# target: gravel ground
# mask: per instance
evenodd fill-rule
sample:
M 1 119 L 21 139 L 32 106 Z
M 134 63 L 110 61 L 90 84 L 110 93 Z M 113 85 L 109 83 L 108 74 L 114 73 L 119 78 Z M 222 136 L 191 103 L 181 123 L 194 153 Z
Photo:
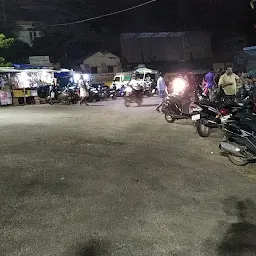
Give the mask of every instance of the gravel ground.
M 11 256 L 103 256 L 107 255 L 120 256 L 152 256 L 173 255 L 177 256 L 256 255 L 256 188 L 253 174 L 256 166 L 252 165 L 242 169 L 235 167 L 224 157 L 219 154 L 218 144 L 222 135 L 216 131 L 209 139 L 199 138 L 189 120 L 178 121 L 173 124 L 167 124 L 162 115 L 154 111 L 158 98 L 145 98 L 144 106 L 125 108 L 121 99 L 114 101 L 100 102 L 87 107 L 78 105 L 66 106 L 59 105 L 53 106 L 48 105 L 0 108 L 0 239 L 0 255 Z

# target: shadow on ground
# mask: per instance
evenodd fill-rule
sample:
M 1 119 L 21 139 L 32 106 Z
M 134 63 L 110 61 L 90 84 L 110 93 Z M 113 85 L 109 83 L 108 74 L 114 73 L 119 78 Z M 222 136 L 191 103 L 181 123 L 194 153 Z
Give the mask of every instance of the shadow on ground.
M 83 244 L 83 243 L 78 244 L 68 250 L 65 255 L 70 256 L 106 256 L 110 255 L 109 253 L 108 246 L 109 248 L 109 243 L 103 240 L 97 239 L 93 238 L 95 239 L 91 239 L 87 242 Z
M 139 107 L 151 107 L 158 106 L 160 104 L 143 104 Z
M 256 220 L 256 214 L 255 210 L 256 208 L 252 201 L 245 199 L 247 200 L 237 201 L 235 207 L 235 214 L 237 215 L 238 221 L 237 223 L 232 223 L 229 227 L 222 240 L 218 247 L 218 256 L 247 256 L 252 255 L 250 256 L 256 255 L 256 225 L 254 224 Z M 234 212 L 227 208 L 228 213 L 232 215 Z

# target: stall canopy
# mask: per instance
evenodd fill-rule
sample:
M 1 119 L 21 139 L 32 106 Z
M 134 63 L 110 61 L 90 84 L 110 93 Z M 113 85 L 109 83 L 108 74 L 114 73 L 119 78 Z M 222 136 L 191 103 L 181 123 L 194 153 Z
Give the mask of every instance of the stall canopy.
M 252 47 L 247 47 L 243 48 L 244 52 L 245 52 L 250 55 L 252 56 L 256 56 L 256 46 L 250 46 Z
M 157 71 L 150 69 L 149 69 L 145 67 L 142 67 L 137 69 L 134 71 L 140 74 L 156 74 L 157 72 Z

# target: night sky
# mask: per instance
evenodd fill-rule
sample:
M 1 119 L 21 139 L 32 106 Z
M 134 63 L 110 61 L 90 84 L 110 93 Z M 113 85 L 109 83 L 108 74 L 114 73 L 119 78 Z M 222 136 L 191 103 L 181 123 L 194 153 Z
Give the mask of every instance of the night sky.
M 102 19 L 95 22 L 89 23 L 94 26 L 105 27 L 111 30 L 112 33 L 128 32 L 133 31 L 167 31 L 199 29 L 213 30 L 214 31 L 218 30 L 247 31 L 252 31 L 254 18 L 253 13 L 249 5 L 249 0 L 195 0 L 191 1 L 181 0 L 158 0 L 157 2 L 130 12 Z M 46 22 L 51 23 L 59 19 L 63 12 L 60 6 L 67 9 L 66 16 L 61 18 L 62 21 L 81 19 L 122 9 L 145 2 L 147 0 L 112 0 L 110 1 L 102 0 L 27 0 L 16 0 L 20 7 L 26 7 L 27 9 L 22 9 L 18 18 L 24 17 L 42 19 Z M 183 1 L 185 7 L 178 9 L 181 6 Z M 27 14 L 29 9 L 31 17 Z M 38 10 L 34 7 L 40 6 Z
M 256 42 L 256 30 L 254 26 L 255 17 L 248 0 L 158 0 L 154 3 L 128 12 L 77 25 L 64 26 L 60 27 L 48 27 L 52 24 L 75 21 L 93 17 L 131 7 L 145 2 L 148 0 L 113 0 L 109 1 L 103 0 L 7 0 L 6 10 L 11 22 L 15 23 L 16 20 L 29 20 L 38 21 L 46 25 L 40 28 L 44 31 L 45 37 L 34 44 L 34 54 L 56 56 L 57 59 L 65 55 L 75 58 L 99 50 L 106 50 L 111 51 L 117 54 L 120 50 L 119 39 L 119 35 L 124 32 L 164 32 L 196 30 L 202 30 L 212 32 L 215 36 L 212 37 L 217 39 L 220 34 L 227 35 L 232 32 L 236 34 L 242 33 L 247 34 L 248 40 L 248 45 L 254 45 Z

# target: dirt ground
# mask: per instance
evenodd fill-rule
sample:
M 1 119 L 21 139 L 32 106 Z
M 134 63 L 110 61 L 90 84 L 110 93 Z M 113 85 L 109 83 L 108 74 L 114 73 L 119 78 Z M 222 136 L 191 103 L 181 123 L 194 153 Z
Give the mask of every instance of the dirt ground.
M 195 133 L 195 129 L 188 120 L 167 125 L 163 116 L 154 110 L 158 98 L 145 98 L 144 106 L 126 108 L 121 100 L 95 103 L 88 107 L 76 105 L 68 106 L 57 105 L 53 106 L 46 105 L 0 108 L 0 255 L 9 256 L 103 256 L 107 255 L 120 256 L 155 256 L 169 255 L 181 256 L 256 255 L 256 181 L 253 177 L 255 165 L 242 168 L 235 167 L 219 152 L 218 145 L 222 134 L 218 131 L 214 132 L 210 138 L 201 138 Z

